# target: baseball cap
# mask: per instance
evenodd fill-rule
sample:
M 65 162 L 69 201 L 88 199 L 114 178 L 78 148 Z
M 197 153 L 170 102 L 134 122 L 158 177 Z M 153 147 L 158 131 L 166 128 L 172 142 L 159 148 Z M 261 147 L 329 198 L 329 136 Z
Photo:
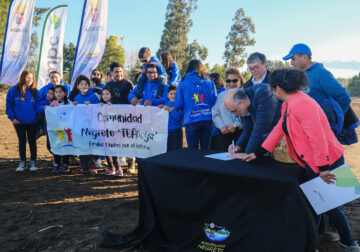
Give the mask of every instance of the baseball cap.
M 287 60 L 291 58 L 293 56 L 298 53 L 305 54 L 309 55 L 310 57 L 312 54 L 310 49 L 306 44 L 300 43 L 299 44 L 295 44 L 291 49 L 289 53 L 289 54 L 284 57 L 283 56 L 283 60 Z

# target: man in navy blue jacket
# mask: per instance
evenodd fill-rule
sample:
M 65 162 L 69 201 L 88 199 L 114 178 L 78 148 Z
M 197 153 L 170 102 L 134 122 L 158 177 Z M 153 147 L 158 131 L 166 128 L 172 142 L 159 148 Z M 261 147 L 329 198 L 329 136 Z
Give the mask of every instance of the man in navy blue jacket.
M 270 85 L 261 83 L 252 86 L 248 88 L 242 89 L 241 88 L 228 91 L 224 99 L 224 104 L 227 110 L 228 110 L 235 116 L 240 116 L 243 122 L 243 132 L 237 141 L 234 150 L 231 144 L 229 147 L 229 153 L 240 152 L 251 153 L 259 147 L 266 138 L 266 137 L 279 120 L 281 112 L 281 104 L 272 91 Z

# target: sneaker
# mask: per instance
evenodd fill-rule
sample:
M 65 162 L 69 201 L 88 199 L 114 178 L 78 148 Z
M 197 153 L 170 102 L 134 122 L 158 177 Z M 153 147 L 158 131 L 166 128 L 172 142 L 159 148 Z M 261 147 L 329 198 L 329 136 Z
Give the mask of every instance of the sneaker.
M 102 168 L 101 160 L 99 158 L 95 160 L 95 167 L 98 168 Z
M 31 161 L 30 162 L 30 169 L 29 170 L 33 172 L 33 171 L 37 171 L 38 169 L 36 166 L 36 162 L 37 161 L 33 160 Z
M 127 164 L 125 157 L 121 157 L 120 160 L 120 165 L 122 166 L 126 166 Z
M 107 168 L 105 172 L 104 171 L 104 175 L 115 175 L 115 169 L 113 168 Z
M 94 175 L 97 174 L 97 171 L 95 167 L 90 167 L 89 170 L 90 174 Z
M 321 234 L 319 238 L 321 239 L 319 240 L 323 240 L 332 242 L 336 242 L 340 241 L 340 237 L 338 233 L 329 231 L 324 232 L 326 233 Z
M 17 168 L 16 167 L 16 172 L 23 172 L 25 170 L 26 164 L 25 166 L 25 161 L 20 161 L 20 162 Z
M 135 164 L 135 162 L 133 162 L 128 170 L 128 172 L 134 174 L 132 173 L 136 173 Z
M 121 168 L 117 170 L 116 169 L 115 176 L 122 177 L 123 175 L 123 171 Z
M 82 173 L 86 173 L 87 171 L 87 170 L 80 167 L 77 168 L 73 170 L 72 169 L 72 173 L 77 174 Z
M 60 172 L 60 165 L 59 164 L 55 164 L 53 169 L 52 172 L 54 174 L 56 174 Z
M 357 242 L 358 241 L 354 241 L 352 245 L 346 246 L 346 245 L 341 243 L 340 241 L 339 243 L 340 247 L 340 251 L 343 252 L 360 252 L 360 248 Z
M 69 170 L 68 165 L 64 164 L 62 164 L 60 170 L 60 172 L 65 173 L 66 173 L 70 172 L 70 168 Z

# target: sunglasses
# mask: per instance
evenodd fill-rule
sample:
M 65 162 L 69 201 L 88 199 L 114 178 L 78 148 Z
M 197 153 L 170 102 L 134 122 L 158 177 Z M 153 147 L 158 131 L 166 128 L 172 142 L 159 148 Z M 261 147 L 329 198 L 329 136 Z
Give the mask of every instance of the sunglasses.
M 230 80 L 232 79 L 228 79 L 227 78 L 226 83 L 232 83 L 230 82 L 236 83 L 240 80 L 238 79 L 234 79 Z

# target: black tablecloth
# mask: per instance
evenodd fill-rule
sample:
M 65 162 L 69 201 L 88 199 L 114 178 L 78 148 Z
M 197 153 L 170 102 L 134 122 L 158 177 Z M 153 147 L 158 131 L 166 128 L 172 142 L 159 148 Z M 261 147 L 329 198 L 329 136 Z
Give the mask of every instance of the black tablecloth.
M 302 168 L 296 165 L 282 164 L 266 158 L 247 163 L 239 160 L 222 161 L 203 157 L 210 152 L 195 150 L 181 150 L 160 155 L 139 161 L 139 193 L 140 213 L 138 227 L 132 232 L 123 236 L 105 231 L 102 246 L 124 246 L 141 245 L 152 251 L 274 251 L 314 251 L 318 243 L 317 232 L 311 213 L 298 186 L 298 182 L 302 172 Z

